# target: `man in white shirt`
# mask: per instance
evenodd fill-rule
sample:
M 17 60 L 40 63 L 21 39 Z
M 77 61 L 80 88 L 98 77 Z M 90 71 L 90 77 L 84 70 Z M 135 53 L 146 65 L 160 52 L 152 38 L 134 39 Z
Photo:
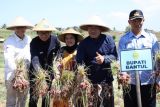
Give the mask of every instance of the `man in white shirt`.
M 25 60 L 25 64 L 28 65 L 30 64 L 30 43 L 31 39 L 29 36 L 25 35 L 26 29 L 31 28 L 32 28 L 32 24 L 31 24 L 21 17 L 17 17 L 7 28 L 7 29 L 12 30 L 14 30 L 14 33 L 12 34 L 5 40 L 4 45 L 4 56 L 5 64 L 4 68 L 5 72 L 5 82 L 7 91 L 6 106 L 7 107 L 25 107 L 26 98 L 27 98 L 28 89 L 26 89 L 22 92 L 20 92 L 14 89 L 13 87 L 13 83 L 12 81 L 15 76 L 16 69 L 17 65 L 16 66 L 16 61 L 20 59 L 24 59 Z

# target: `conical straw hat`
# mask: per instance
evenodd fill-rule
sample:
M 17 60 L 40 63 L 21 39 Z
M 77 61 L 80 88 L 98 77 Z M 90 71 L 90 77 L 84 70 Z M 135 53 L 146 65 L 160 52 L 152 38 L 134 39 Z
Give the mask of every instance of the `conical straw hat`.
M 46 19 L 42 19 L 41 21 L 34 26 L 33 30 L 36 31 L 56 31 L 57 29 L 51 25 L 49 23 Z
M 72 28 L 70 28 L 62 32 L 62 34 L 58 36 L 59 40 L 63 42 L 65 42 L 65 38 L 66 34 L 73 34 L 77 36 L 78 40 L 78 42 L 79 42 L 84 39 L 84 38 L 81 33 L 80 33 L 76 31 Z
M 87 31 L 89 26 L 99 26 L 102 32 L 106 32 L 110 30 L 109 27 L 106 26 L 104 22 L 99 18 L 101 17 L 95 16 L 91 16 L 93 17 L 89 18 L 89 20 L 87 20 L 84 24 L 80 25 L 80 28 L 83 30 Z
M 29 29 L 33 28 L 33 25 L 22 17 L 20 16 L 16 17 L 7 27 L 8 30 L 14 30 L 14 28 L 19 27 L 27 27 Z

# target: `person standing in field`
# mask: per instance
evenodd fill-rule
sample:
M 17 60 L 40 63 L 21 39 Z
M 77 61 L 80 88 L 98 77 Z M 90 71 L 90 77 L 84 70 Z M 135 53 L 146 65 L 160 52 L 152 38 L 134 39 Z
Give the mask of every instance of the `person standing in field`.
M 137 49 L 141 49 L 150 48 L 152 52 L 153 57 L 153 59 L 156 53 L 159 48 L 156 36 L 148 31 L 143 30 L 143 24 L 145 20 L 144 21 L 144 16 L 142 11 L 140 10 L 132 10 L 129 15 L 129 18 L 128 23 L 130 24 L 131 30 L 129 31 L 120 38 L 119 45 L 119 55 L 122 50 Z M 141 98 L 142 102 L 142 107 L 156 107 L 156 94 L 155 79 L 153 75 L 155 73 L 152 71 L 139 71 L 140 81 Z M 124 89 L 124 107 L 138 107 L 137 101 L 136 86 L 136 75 L 135 71 L 131 71 L 129 72 L 121 72 L 119 76 L 120 76 L 120 81 L 126 81 L 126 78 L 130 77 L 130 83 L 128 84 L 130 88 L 129 92 L 127 93 L 126 94 Z M 121 84 L 123 84 L 122 82 Z
M 29 70 L 30 60 L 30 44 L 31 38 L 25 34 L 27 28 L 28 29 L 29 29 L 33 27 L 32 24 L 25 20 L 24 18 L 20 17 L 16 17 L 16 18 L 7 28 L 7 29 L 12 30 L 15 32 L 9 36 L 5 41 L 4 44 L 4 58 L 5 66 L 4 64 L 5 78 L 5 83 L 7 91 L 6 90 L 7 94 L 6 103 L 6 107 L 25 107 L 25 105 L 27 97 L 28 92 L 28 88 L 24 89 L 23 92 L 17 91 L 17 90 L 13 88 L 13 82 L 12 82 L 15 77 L 16 76 L 17 76 L 21 77 L 20 73 L 19 75 L 15 75 L 15 73 L 17 70 L 17 65 L 16 61 L 22 59 L 24 60 Z M 18 83 L 22 82 L 20 80 L 16 82 L 20 82 Z
M 82 34 L 81 34 L 77 31 L 76 31 L 72 28 L 70 28 L 62 32 L 62 34 L 58 36 L 59 40 L 67 45 L 65 46 L 63 46 L 60 50 L 59 57 L 62 58 L 61 61 L 61 69 L 63 70 L 67 70 L 71 71 L 75 70 L 76 62 L 75 55 L 76 57 L 77 51 L 78 43 L 83 40 L 83 38 Z
M 83 41 L 83 36 L 79 32 L 74 30 L 73 28 L 69 28 L 62 32 L 63 33 L 58 36 L 58 37 L 61 42 L 65 43 L 66 46 L 61 47 L 60 52 L 59 50 L 58 58 L 57 58 L 60 64 L 59 65 L 60 76 L 64 71 L 71 72 L 75 72 L 76 66 L 76 61 L 75 57 L 77 53 L 78 42 L 79 43 L 82 39 Z M 66 98 L 61 98 L 63 99 L 59 101 L 60 103 L 61 104 L 56 104 L 56 101 L 53 102 L 53 107 L 70 107 L 72 102 L 71 103 L 71 99 L 64 97 Z M 68 91 L 71 91 L 71 89 L 69 89 L 68 88 L 67 94 L 69 93 Z M 72 86 L 71 88 L 73 88 Z
M 87 31 L 89 35 L 90 36 L 86 37 L 83 41 L 81 41 L 78 47 L 76 59 L 78 64 L 84 64 L 89 68 L 87 72 L 89 78 L 94 87 L 93 88 L 94 92 L 91 92 L 94 94 L 93 101 L 91 106 L 96 107 L 102 106 L 107 107 L 114 107 L 114 102 L 113 87 L 112 83 L 113 79 L 113 77 L 111 69 L 111 64 L 112 60 L 116 60 L 117 59 L 117 55 L 116 46 L 112 36 L 106 35 L 107 34 L 102 34 L 102 32 L 106 32 L 110 30 L 109 29 L 102 21 L 98 16 L 93 16 L 95 17 L 92 17 L 85 23 L 81 25 L 80 26 L 81 29 Z
M 56 29 L 50 25 L 46 19 L 42 19 L 33 29 L 33 31 L 36 31 L 38 36 L 37 36 L 34 38 L 32 40 L 30 44 L 31 61 L 30 72 L 30 94 L 29 107 L 37 107 L 37 103 L 39 98 L 38 96 L 34 97 L 34 91 L 36 87 L 34 86 L 36 85 L 34 81 L 33 81 L 35 78 L 35 72 L 39 72 L 40 67 L 41 68 L 47 71 L 47 73 L 49 76 L 49 78 L 46 78 L 47 85 L 48 89 L 47 92 L 50 90 L 52 81 L 54 77 L 52 69 L 51 70 L 53 58 L 55 57 L 57 53 L 60 48 L 60 43 L 56 36 L 51 34 L 53 32 L 51 31 L 56 31 Z M 45 94 L 43 97 L 42 95 L 42 107 L 49 107 L 49 100 Z

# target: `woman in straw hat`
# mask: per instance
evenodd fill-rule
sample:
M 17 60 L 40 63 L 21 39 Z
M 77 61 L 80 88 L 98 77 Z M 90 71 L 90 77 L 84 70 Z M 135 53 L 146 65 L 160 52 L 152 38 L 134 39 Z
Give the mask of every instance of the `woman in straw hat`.
M 60 41 L 65 43 L 67 45 L 63 47 L 62 47 L 60 51 L 60 57 L 62 57 L 61 65 L 62 63 L 61 69 L 64 70 L 64 69 L 67 70 L 73 71 L 75 66 L 74 67 L 75 56 L 77 52 L 78 41 L 79 42 L 84 39 L 83 38 L 82 34 L 81 34 L 73 29 L 74 28 L 70 28 L 62 32 L 62 34 L 58 36 L 58 37 Z
M 60 74 L 61 76 L 63 72 L 67 70 L 67 71 L 72 72 L 75 70 L 76 65 L 75 58 L 77 51 L 78 42 L 79 42 L 84 39 L 83 38 L 82 34 L 81 34 L 73 29 L 74 28 L 69 28 L 62 32 L 62 34 L 58 36 L 59 40 L 67 45 L 65 46 L 63 46 L 60 50 L 58 57 L 58 60 L 60 64 L 59 66 Z M 54 99 L 52 100 L 54 100 L 52 105 L 54 106 L 52 107 L 69 107 L 71 106 L 71 102 L 69 101 L 70 99 L 66 96 L 65 98 L 56 100 Z M 68 91 L 71 91 L 71 89 L 68 89 Z M 71 92 L 66 92 L 66 94 L 69 93 Z
M 32 39 L 30 46 L 31 50 L 30 48 L 31 55 L 30 78 L 31 82 L 30 83 L 30 96 L 29 107 L 37 107 L 37 103 L 38 101 L 39 95 L 35 95 L 35 91 L 37 87 L 36 88 L 36 83 L 32 80 L 35 80 L 35 77 L 38 72 L 40 72 L 41 69 L 45 70 L 48 76 L 45 81 L 46 81 L 47 84 L 46 91 L 49 91 L 51 87 L 51 85 L 53 78 L 53 73 L 51 69 L 52 65 L 52 60 L 57 53 L 57 52 L 60 48 L 60 43 L 57 38 L 56 36 L 52 35 L 51 34 L 52 31 L 56 31 L 56 29 L 50 25 L 46 19 L 42 19 L 38 24 L 37 23 L 33 29 L 33 31 L 36 31 L 38 36 Z M 42 107 L 49 107 L 49 99 L 46 97 L 48 97 L 46 94 L 47 92 L 42 95 Z M 41 88 L 40 90 L 42 90 Z
M 111 65 L 112 60 L 116 60 L 117 59 L 117 55 L 116 46 L 114 41 L 112 37 L 108 35 L 102 34 L 102 32 L 106 32 L 110 30 L 109 29 L 102 21 L 98 16 L 93 16 L 85 23 L 81 25 L 80 26 L 81 29 L 87 31 L 89 34 L 89 36 L 84 39 L 79 45 L 77 52 L 77 58 L 76 56 L 77 62 L 77 63 L 81 64 L 85 63 L 85 65 L 89 67 L 88 73 L 88 77 L 94 85 L 94 86 L 93 90 L 96 92 L 93 92 L 95 96 L 93 98 L 93 105 L 91 106 L 98 107 L 103 105 L 105 107 L 113 107 L 114 105 L 113 88 L 112 84 L 113 78 L 111 69 Z M 98 98 L 100 99 L 95 99 Z
M 7 29 L 12 30 L 15 32 L 7 38 L 4 43 L 4 50 L 5 70 L 5 80 L 7 92 L 6 105 L 6 107 L 25 107 L 25 105 L 27 97 L 28 89 L 28 84 L 27 82 L 24 78 L 25 75 L 21 72 L 17 73 L 15 73 L 19 71 L 18 70 L 17 66 L 20 66 L 16 62 L 23 59 L 24 65 L 29 65 L 30 63 L 30 44 L 31 38 L 25 34 L 26 29 L 32 28 L 33 27 L 32 24 L 27 21 L 22 17 L 16 17 L 16 18 L 13 22 L 8 25 Z M 22 85 L 23 87 L 25 84 L 25 88 L 22 89 Z M 26 70 L 28 66 L 25 66 Z M 16 81 L 15 83 L 15 78 L 17 78 Z M 17 89 L 21 89 L 21 91 L 19 90 Z

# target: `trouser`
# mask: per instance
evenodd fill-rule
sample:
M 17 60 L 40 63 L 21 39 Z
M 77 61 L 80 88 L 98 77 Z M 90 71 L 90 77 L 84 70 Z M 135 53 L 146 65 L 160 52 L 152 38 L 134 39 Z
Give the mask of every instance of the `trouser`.
M 6 98 L 7 96 L 6 101 L 7 99 L 6 103 L 6 107 L 25 107 L 27 97 L 28 91 L 28 89 L 26 89 L 22 92 L 19 92 L 14 89 L 13 88 L 13 83 L 10 81 L 6 80 L 5 82 L 7 93 L 7 94 Z
M 94 106 L 92 107 L 114 107 L 114 100 L 113 87 L 112 83 L 102 83 L 102 84 L 98 84 L 93 86 L 93 93 L 92 91 L 93 99 L 93 104 Z M 99 85 L 101 86 L 102 90 L 99 96 L 98 92 L 99 94 L 99 89 L 100 89 Z
M 90 96 L 88 100 L 89 100 L 89 107 L 114 107 L 114 100 L 113 87 L 112 83 L 104 83 L 102 84 L 94 84 L 91 90 L 91 95 L 88 96 Z M 80 104 L 79 102 L 78 106 L 75 107 L 83 107 L 81 102 Z
M 156 89 L 154 85 L 143 85 L 141 86 L 140 87 L 141 93 L 142 107 L 156 107 Z M 137 96 L 136 89 L 136 85 L 129 85 L 130 89 L 131 90 L 127 93 L 123 93 L 124 99 L 124 107 L 138 107 L 137 102 Z
M 35 93 L 35 87 L 36 89 L 35 85 L 36 86 L 34 81 L 33 81 L 35 77 L 34 75 L 30 75 L 30 96 L 29 103 L 29 107 L 37 107 L 37 105 L 39 97 L 38 95 L 35 95 L 34 91 Z M 42 107 L 49 107 L 50 105 L 50 95 L 48 92 L 47 94 L 42 96 Z M 46 78 L 46 81 L 49 89 L 47 90 L 50 91 L 52 82 L 52 79 Z
M 30 96 L 29 103 L 29 107 L 38 107 L 37 105 L 39 97 L 40 96 L 30 95 Z M 48 94 L 42 97 L 42 107 L 50 107 L 50 95 Z M 30 94 L 33 92 L 33 89 L 30 89 Z

